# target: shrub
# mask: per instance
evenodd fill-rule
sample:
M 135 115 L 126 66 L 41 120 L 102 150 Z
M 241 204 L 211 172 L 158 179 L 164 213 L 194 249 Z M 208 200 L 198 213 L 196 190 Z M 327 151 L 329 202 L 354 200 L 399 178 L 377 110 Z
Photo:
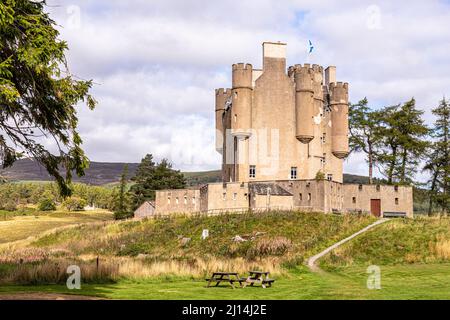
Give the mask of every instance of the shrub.
M 56 210 L 56 206 L 55 202 L 51 199 L 50 198 L 46 198 L 39 201 L 38 205 L 38 209 L 41 211 L 52 211 Z
M 86 200 L 83 199 L 78 197 L 71 197 L 64 200 L 63 205 L 68 211 L 82 211 L 87 204 Z
M 7 211 L 16 211 L 17 209 L 17 203 L 15 201 L 11 200 L 7 201 L 3 206 L 3 209 Z

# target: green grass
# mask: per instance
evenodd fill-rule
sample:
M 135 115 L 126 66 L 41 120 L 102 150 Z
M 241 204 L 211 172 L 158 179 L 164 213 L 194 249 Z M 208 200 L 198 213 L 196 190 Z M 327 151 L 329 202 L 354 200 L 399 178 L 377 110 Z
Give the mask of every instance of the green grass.
M 48 230 L 68 225 L 102 221 L 112 220 L 113 216 L 110 212 L 103 210 L 95 210 L 97 211 L 75 212 L 59 211 L 51 212 L 29 211 L 21 215 L 14 215 L 8 216 L 8 219 L 2 220 L 2 216 L 0 212 L 0 244 L 11 242 L 28 238 L 29 237 L 36 236 Z
M 75 229 L 65 230 L 45 236 L 32 244 L 39 247 L 55 247 L 62 246 L 78 254 L 98 253 L 122 256 L 136 256 L 140 254 L 150 255 L 155 258 L 164 259 L 186 259 L 204 256 L 211 256 L 225 258 L 245 257 L 251 259 L 260 257 L 258 249 L 258 239 L 266 239 L 271 242 L 281 238 L 286 239 L 292 243 L 288 253 L 290 257 L 302 258 L 316 252 L 357 231 L 375 220 L 368 216 L 341 216 L 292 212 L 272 212 L 257 214 L 232 214 L 213 217 L 176 217 L 168 219 L 135 221 L 103 226 L 99 225 L 92 226 L 86 225 Z M 234 236 L 251 234 L 256 232 L 265 233 L 255 240 L 241 243 L 236 243 L 231 240 Z M 187 246 L 180 246 L 180 237 L 187 237 L 192 239 Z M 202 229 L 209 229 L 210 236 L 205 241 L 201 240 Z M 281 252 L 277 256 L 286 252 Z
M 448 262 L 450 255 L 450 218 L 422 218 L 420 219 L 396 219 L 383 224 L 369 232 L 362 235 L 329 254 L 321 260 L 321 266 L 328 269 L 337 268 L 354 265 L 364 264 L 387 265 L 419 263 L 431 263 Z M 441 243 L 441 252 L 436 251 L 436 246 Z M 445 241 L 449 241 L 446 246 Z M 444 253 L 448 253 L 446 258 Z
M 381 268 L 381 290 L 369 290 L 366 285 L 367 277 L 365 266 L 352 267 L 335 273 L 318 274 L 309 272 L 303 267 L 291 272 L 287 277 L 277 279 L 272 288 L 251 287 L 233 289 L 228 285 L 217 287 L 205 288 L 206 281 L 181 278 L 162 278 L 146 280 L 121 280 L 116 284 L 101 285 L 83 284 L 81 291 L 72 291 L 62 286 L 38 286 L 34 287 L 6 286 L 0 287 L 0 294 L 24 292 L 64 293 L 94 296 L 110 299 L 157 299 L 168 300 L 175 299 L 188 300 L 193 299 L 210 300 L 236 299 L 240 300 L 281 299 L 293 300 L 302 299 L 441 299 L 450 299 L 450 264 L 425 265 L 385 266 Z

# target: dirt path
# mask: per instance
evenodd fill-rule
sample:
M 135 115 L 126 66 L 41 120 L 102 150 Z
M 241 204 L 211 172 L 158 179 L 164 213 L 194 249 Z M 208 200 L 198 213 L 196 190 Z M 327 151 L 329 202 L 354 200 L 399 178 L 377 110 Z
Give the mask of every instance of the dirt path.
M 340 241 L 329 247 L 323 251 L 308 259 L 307 264 L 311 271 L 315 272 L 319 272 L 322 271 L 316 264 L 317 260 L 324 256 L 330 252 L 335 249 L 359 235 L 366 232 L 374 227 L 383 223 L 389 220 L 390 219 L 381 219 L 366 227 L 346 238 Z
M 45 293 L 14 293 L 10 294 L 0 294 L 0 300 L 102 300 L 102 299 L 95 297 L 84 296 L 74 295 L 61 294 Z

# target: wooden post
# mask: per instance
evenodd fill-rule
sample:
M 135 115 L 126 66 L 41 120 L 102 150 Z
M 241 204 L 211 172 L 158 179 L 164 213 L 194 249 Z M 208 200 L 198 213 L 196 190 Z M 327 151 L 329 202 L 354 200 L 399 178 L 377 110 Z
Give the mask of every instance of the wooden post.
M 96 265 L 97 275 L 99 271 L 99 256 L 97 256 L 96 261 Z

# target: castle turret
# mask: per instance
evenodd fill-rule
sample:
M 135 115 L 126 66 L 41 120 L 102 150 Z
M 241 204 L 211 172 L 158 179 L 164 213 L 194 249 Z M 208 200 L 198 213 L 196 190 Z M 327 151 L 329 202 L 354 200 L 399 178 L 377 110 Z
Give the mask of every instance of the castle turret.
M 294 71 L 295 85 L 296 89 L 295 102 L 296 126 L 296 138 L 301 142 L 307 144 L 314 139 L 314 123 L 313 119 L 314 115 L 314 90 L 313 86 L 314 76 L 314 71 L 311 69 L 309 64 L 305 64 L 303 67 L 300 65 L 296 65 Z
M 216 90 L 215 116 L 216 126 L 216 135 L 215 139 L 216 145 L 216 151 L 222 154 L 223 150 L 224 132 L 224 127 L 223 118 L 225 111 L 227 101 L 231 98 L 231 89 L 225 89 L 221 88 Z
M 251 127 L 252 107 L 252 93 L 253 89 L 252 84 L 252 76 L 253 72 L 251 64 L 246 64 L 241 63 L 237 64 L 234 64 L 232 68 L 232 83 L 233 87 L 232 92 L 232 116 L 231 123 L 232 135 L 239 138 L 247 138 L 251 135 L 250 131 Z
M 348 130 L 348 83 L 336 82 L 338 83 L 331 83 L 329 87 L 330 91 L 331 122 L 332 124 L 332 151 L 333 155 L 340 159 L 347 157 L 349 153 Z

